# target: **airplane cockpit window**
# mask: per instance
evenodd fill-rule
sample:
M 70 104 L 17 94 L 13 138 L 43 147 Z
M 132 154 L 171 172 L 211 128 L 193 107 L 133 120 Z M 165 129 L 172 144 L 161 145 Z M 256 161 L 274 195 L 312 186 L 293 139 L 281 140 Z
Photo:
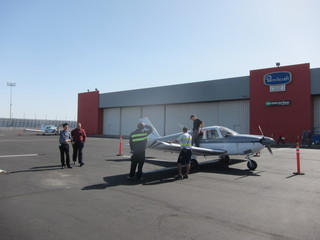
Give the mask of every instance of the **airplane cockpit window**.
M 219 136 L 216 130 L 209 130 L 206 132 L 207 138 L 208 139 L 217 139 Z
M 230 129 L 221 127 L 219 129 L 222 136 L 225 137 L 237 135 L 239 134 L 234 131 Z

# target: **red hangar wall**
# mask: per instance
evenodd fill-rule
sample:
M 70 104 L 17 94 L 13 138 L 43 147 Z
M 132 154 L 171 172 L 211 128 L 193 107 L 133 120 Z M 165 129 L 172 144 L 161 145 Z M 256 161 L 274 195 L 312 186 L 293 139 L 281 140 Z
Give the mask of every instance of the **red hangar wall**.
M 310 64 L 300 64 L 289 66 L 279 67 L 264 69 L 250 71 L 250 132 L 253 134 L 260 134 L 259 125 L 265 136 L 273 136 L 276 142 L 281 134 L 285 137 L 285 142 L 295 142 L 302 133 L 304 129 L 312 129 L 313 125 L 313 102 L 311 94 L 311 87 Z
M 102 123 L 103 109 L 99 109 L 99 91 L 94 91 L 92 92 L 79 93 L 78 96 L 78 122 L 80 122 L 85 130 L 86 130 L 87 134 L 91 134 L 98 135 L 102 134 L 103 130 L 102 129 Z

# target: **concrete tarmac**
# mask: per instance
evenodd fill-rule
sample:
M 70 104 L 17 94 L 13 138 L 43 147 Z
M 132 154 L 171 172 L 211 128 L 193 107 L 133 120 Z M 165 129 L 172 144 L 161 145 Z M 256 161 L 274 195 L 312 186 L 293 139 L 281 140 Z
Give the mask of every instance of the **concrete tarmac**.
M 320 150 L 301 149 L 301 171 L 306 175 L 292 175 L 296 170 L 296 153 L 294 148 L 282 148 L 274 149 L 274 155 L 270 155 L 267 151 L 263 149 L 261 156 L 255 158 L 258 164 L 256 171 L 249 171 L 243 156 L 232 157 L 232 165 L 227 169 L 220 169 L 215 158 L 200 158 L 200 166 L 190 174 L 189 179 L 175 181 L 177 154 L 166 153 L 147 150 L 147 158 L 144 168 L 144 178 L 142 182 L 130 181 L 126 179 L 130 166 L 129 146 L 123 146 L 124 156 L 116 156 L 119 150 L 119 139 L 89 138 L 84 149 L 84 166 L 74 165 L 72 169 L 60 169 L 60 163 L 57 136 L 25 135 L 18 136 L 11 132 L 0 132 L 0 169 L 7 172 L 0 175 L 0 240 L 47 240 L 66 239 L 70 240 L 127 239 L 217 239 L 258 240 L 320 239 L 320 173 L 319 160 Z

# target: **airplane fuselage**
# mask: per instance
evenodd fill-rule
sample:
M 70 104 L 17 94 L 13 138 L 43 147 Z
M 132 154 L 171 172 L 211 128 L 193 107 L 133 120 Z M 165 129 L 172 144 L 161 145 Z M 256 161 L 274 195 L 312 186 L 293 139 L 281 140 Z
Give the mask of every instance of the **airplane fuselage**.
M 261 135 L 260 138 L 256 137 L 252 137 L 252 138 L 248 136 L 243 137 L 240 135 L 236 135 L 238 136 L 233 136 L 211 140 L 204 139 L 200 140 L 200 147 L 211 149 L 222 149 L 226 151 L 226 155 L 245 155 L 254 154 L 261 151 L 265 146 L 261 144 L 260 140 L 262 137 Z

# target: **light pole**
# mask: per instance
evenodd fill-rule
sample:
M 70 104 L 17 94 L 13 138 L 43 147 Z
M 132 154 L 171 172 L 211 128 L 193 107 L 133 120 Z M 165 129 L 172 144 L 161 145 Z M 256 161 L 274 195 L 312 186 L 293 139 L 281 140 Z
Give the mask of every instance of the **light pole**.
M 7 86 L 11 87 L 10 88 L 10 120 L 12 117 L 12 87 L 15 87 L 16 85 L 16 83 L 8 82 L 7 81 Z

